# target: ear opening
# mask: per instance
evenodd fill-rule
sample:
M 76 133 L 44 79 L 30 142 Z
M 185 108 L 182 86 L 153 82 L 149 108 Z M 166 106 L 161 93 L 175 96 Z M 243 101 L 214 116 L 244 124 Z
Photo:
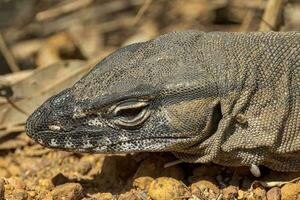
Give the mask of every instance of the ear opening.
M 209 130 L 210 134 L 212 134 L 216 132 L 218 128 L 218 125 L 220 121 L 222 118 L 222 114 L 221 105 L 219 101 L 213 108 L 211 119 L 211 129 Z

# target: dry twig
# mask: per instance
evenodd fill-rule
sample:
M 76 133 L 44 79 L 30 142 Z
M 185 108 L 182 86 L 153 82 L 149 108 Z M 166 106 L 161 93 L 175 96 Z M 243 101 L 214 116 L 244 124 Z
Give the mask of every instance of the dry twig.
M 20 71 L 20 69 L 17 64 L 12 54 L 6 44 L 1 32 L 0 33 L 0 51 L 3 55 L 9 66 L 12 72 Z
M 89 5 L 94 1 L 92 0 L 76 0 L 66 4 L 59 7 L 53 8 L 37 13 L 36 17 L 37 21 L 43 21 L 52 18 L 57 17 L 63 14 L 67 13 L 72 12 L 81 8 L 85 7 Z
M 269 31 L 276 30 L 279 24 L 280 17 L 281 17 L 284 6 L 285 0 L 269 0 L 264 13 L 262 19 L 260 26 L 259 31 Z
M 146 0 L 142 6 L 139 10 L 132 23 L 132 26 L 135 26 L 140 20 L 146 11 L 149 7 L 152 1 L 153 0 Z
M 239 30 L 239 32 L 246 32 L 248 31 L 251 24 L 255 16 L 255 11 L 251 9 L 250 8 L 247 12 L 246 16 L 244 18 Z

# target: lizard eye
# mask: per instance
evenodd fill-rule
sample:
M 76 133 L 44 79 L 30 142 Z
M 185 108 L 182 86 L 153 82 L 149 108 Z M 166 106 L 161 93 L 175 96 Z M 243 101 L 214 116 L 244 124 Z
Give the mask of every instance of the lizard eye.
M 148 117 L 150 116 L 149 107 L 149 102 L 145 101 L 133 100 L 129 100 L 122 102 L 117 105 L 113 107 L 111 112 L 114 118 L 113 122 L 117 125 L 126 128 L 136 128 L 144 122 L 145 122 Z

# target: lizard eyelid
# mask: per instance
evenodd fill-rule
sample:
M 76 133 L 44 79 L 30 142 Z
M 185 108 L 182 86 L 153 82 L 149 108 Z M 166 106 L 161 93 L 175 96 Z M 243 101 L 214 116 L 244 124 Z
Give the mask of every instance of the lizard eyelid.
M 126 100 L 128 101 L 121 102 L 117 105 L 112 108 L 111 107 L 111 112 L 115 119 L 113 121 L 115 124 L 121 126 L 125 128 L 134 128 L 141 124 L 150 116 L 149 107 L 149 103 L 148 101 L 134 100 Z

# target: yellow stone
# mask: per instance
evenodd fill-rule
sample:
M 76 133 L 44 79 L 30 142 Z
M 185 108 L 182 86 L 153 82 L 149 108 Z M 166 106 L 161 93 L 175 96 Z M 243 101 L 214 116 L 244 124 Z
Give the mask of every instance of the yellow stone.
M 149 189 L 148 194 L 153 200 L 171 200 L 180 199 L 184 196 L 185 192 L 185 187 L 183 183 L 175 179 L 167 177 L 161 177 L 151 182 Z

